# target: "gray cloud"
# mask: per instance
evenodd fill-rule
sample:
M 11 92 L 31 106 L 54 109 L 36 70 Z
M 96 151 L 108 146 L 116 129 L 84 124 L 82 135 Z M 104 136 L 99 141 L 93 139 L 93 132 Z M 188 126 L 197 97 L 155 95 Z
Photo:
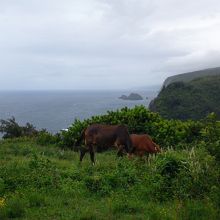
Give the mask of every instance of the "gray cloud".
M 132 88 L 146 85 L 161 84 L 166 77 L 175 74 L 210 67 L 219 66 L 220 62 L 220 4 L 218 0 L 197 0 L 193 1 L 159 0 L 155 1 L 149 0 L 66 0 L 62 1 L 54 0 L 40 0 L 36 1 L 30 0 L 0 0 L 0 58 L 1 62 L 0 69 L 0 89 L 7 89 L 121 89 Z

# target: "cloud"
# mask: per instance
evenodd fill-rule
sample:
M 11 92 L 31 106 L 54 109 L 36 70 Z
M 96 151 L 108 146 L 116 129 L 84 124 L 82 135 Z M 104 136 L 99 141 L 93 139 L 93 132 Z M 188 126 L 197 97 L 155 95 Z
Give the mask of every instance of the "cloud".
M 0 70 L 0 89 L 121 89 L 132 88 L 145 85 L 161 84 L 166 77 L 175 74 L 219 65 L 220 44 L 219 40 L 220 34 L 220 14 L 218 10 L 220 3 L 216 0 L 175 1 L 171 0 L 164 1 L 138 0 L 84 0 L 78 1 L 66 0 L 62 1 L 54 0 L 40 0 L 36 1 L 30 0 L 0 0 L 0 57 L 1 61 Z

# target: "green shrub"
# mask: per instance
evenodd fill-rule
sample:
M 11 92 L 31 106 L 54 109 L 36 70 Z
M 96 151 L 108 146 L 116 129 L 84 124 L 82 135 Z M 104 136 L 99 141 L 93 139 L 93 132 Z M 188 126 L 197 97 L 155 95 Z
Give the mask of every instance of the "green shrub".
M 25 126 L 21 126 L 16 122 L 14 117 L 11 118 L 7 120 L 0 120 L 0 132 L 4 134 L 3 137 L 3 138 L 7 139 L 8 138 L 14 138 L 27 136 L 32 137 L 32 136 L 36 136 L 38 132 L 32 124 L 28 123 L 27 122 Z
M 146 219 L 153 220 L 173 220 L 176 218 L 173 215 L 174 212 L 173 211 L 169 206 L 168 209 L 165 205 L 165 207 L 161 206 L 156 206 L 155 203 L 148 203 L 146 209 L 145 207 L 147 214 L 147 215 Z
M 180 217 L 181 219 L 198 220 L 208 220 L 206 219 L 218 220 L 219 218 L 218 214 L 212 204 L 204 202 L 205 201 L 192 201 L 188 200 L 184 205 L 185 205 L 182 209 L 180 213 Z
M 31 185 L 32 185 L 38 188 L 42 188 L 50 186 L 52 188 L 58 188 L 60 184 L 61 180 L 61 176 L 59 171 L 57 169 L 55 164 L 48 159 L 42 156 L 43 157 L 38 157 L 37 155 L 33 155 L 33 157 L 31 161 L 29 163 L 29 167 L 31 171 L 29 175 L 31 181 Z
M 45 197 L 41 194 L 38 192 L 29 192 L 28 194 L 29 206 L 32 207 L 41 207 L 45 205 L 46 204 L 45 201 Z
M 220 161 L 220 122 L 218 121 L 217 120 L 217 115 L 213 113 L 210 113 L 203 121 L 205 126 L 204 127 L 201 131 L 202 141 L 203 139 L 203 146 L 204 144 L 211 155 L 215 156 L 215 157 L 219 163 Z
M 10 191 L 13 192 L 17 189 L 22 186 L 28 186 L 26 185 L 30 182 L 29 171 L 28 167 L 23 164 L 15 161 L 7 165 L 1 166 L 0 167 L 0 178 L 2 178 L 4 182 L 5 188 L 6 191 Z
M 3 195 L 5 191 L 5 185 L 4 181 L 0 176 L 0 197 L 3 196 Z
M 114 201 L 112 209 L 113 209 L 113 213 L 117 213 L 120 214 L 125 213 L 134 214 L 142 212 L 144 208 L 142 203 L 140 202 L 138 198 L 134 196 L 134 197 L 126 195 L 119 193 L 114 197 Z
M 39 132 L 36 138 L 36 143 L 42 145 L 58 144 L 60 140 L 60 138 L 59 134 L 54 135 L 45 130 L 43 130 Z
M 141 188 L 139 188 L 141 198 L 152 198 L 157 201 L 166 201 L 172 199 L 188 199 L 195 198 L 199 199 L 210 198 L 212 197 L 210 184 L 214 187 L 218 187 L 218 179 L 220 175 L 220 171 L 217 167 L 215 163 L 214 157 L 210 156 L 204 149 L 200 149 L 196 150 L 192 149 L 191 151 L 184 151 L 178 152 L 173 150 L 169 150 L 166 152 L 157 156 L 154 160 L 151 161 L 150 168 L 147 172 L 143 174 L 145 181 L 141 182 Z
M 2 208 L 0 210 L 0 215 L 1 219 L 5 219 L 20 218 L 25 216 L 25 205 L 24 200 L 18 197 L 14 196 L 7 200 L 6 201 L 6 205 Z
M 63 147 L 73 148 L 77 150 L 79 145 L 82 144 L 81 136 L 84 129 L 89 125 L 94 123 L 111 124 L 123 124 L 127 126 L 130 133 L 146 133 L 152 136 L 152 137 L 161 147 L 166 148 L 170 146 L 174 147 L 181 143 L 192 143 L 200 138 L 200 131 L 203 127 L 202 123 L 194 121 L 187 121 L 183 122 L 179 120 L 167 120 L 162 118 L 159 114 L 151 112 L 143 106 L 137 106 L 133 109 L 123 108 L 120 110 L 107 112 L 107 114 L 99 116 L 95 116 L 90 118 L 83 121 L 75 120 L 75 122 L 70 126 L 68 131 L 62 132 L 60 145 Z

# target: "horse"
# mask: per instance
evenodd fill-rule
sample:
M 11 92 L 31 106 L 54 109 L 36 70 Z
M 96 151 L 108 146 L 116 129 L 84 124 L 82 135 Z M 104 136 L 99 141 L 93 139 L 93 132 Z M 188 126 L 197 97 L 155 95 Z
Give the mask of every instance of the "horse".
M 123 125 L 109 125 L 97 124 L 93 124 L 84 129 L 82 133 L 81 139 L 84 139 L 85 144 L 85 148 L 81 148 L 80 153 L 80 161 L 81 163 L 85 154 L 85 153 L 89 151 L 92 164 L 94 165 L 95 163 L 94 155 L 95 147 L 106 148 L 104 149 L 114 146 L 118 148 L 117 156 L 123 156 L 123 151 L 129 152 L 130 151 L 132 146 L 131 143 L 130 136 L 127 127 Z
M 130 153 L 129 152 L 129 156 L 130 158 L 132 154 L 141 157 L 146 153 L 149 155 L 150 154 L 155 154 L 161 152 L 161 150 L 159 146 L 155 143 L 153 141 L 149 135 L 145 134 L 139 134 L 141 135 L 135 134 L 131 134 L 130 137 L 132 143 L 132 147 L 133 147 Z

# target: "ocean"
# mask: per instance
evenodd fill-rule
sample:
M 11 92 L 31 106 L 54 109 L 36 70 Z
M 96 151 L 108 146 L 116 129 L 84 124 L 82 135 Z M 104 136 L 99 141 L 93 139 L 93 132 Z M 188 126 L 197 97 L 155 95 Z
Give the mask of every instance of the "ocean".
M 7 119 L 13 116 L 19 124 L 23 125 L 27 122 L 31 123 L 38 129 L 44 128 L 53 133 L 59 132 L 62 129 L 68 128 L 75 119 L 80 119 L 80 120 L 88 118 L 94 115 L 98 115 L 106 113 L 109 110 L 115 110 L 126 106 L 131 108 L 137 105 L 143 105 L 147 107 L 152 99 L 157 95 L 157 91 L 134 91 L 143 96 L 144 100 L 136 101 L 122 100 L 117 98 L 123 94 L 129 95 L 131 91 L 0 91 L 0 119 Z

